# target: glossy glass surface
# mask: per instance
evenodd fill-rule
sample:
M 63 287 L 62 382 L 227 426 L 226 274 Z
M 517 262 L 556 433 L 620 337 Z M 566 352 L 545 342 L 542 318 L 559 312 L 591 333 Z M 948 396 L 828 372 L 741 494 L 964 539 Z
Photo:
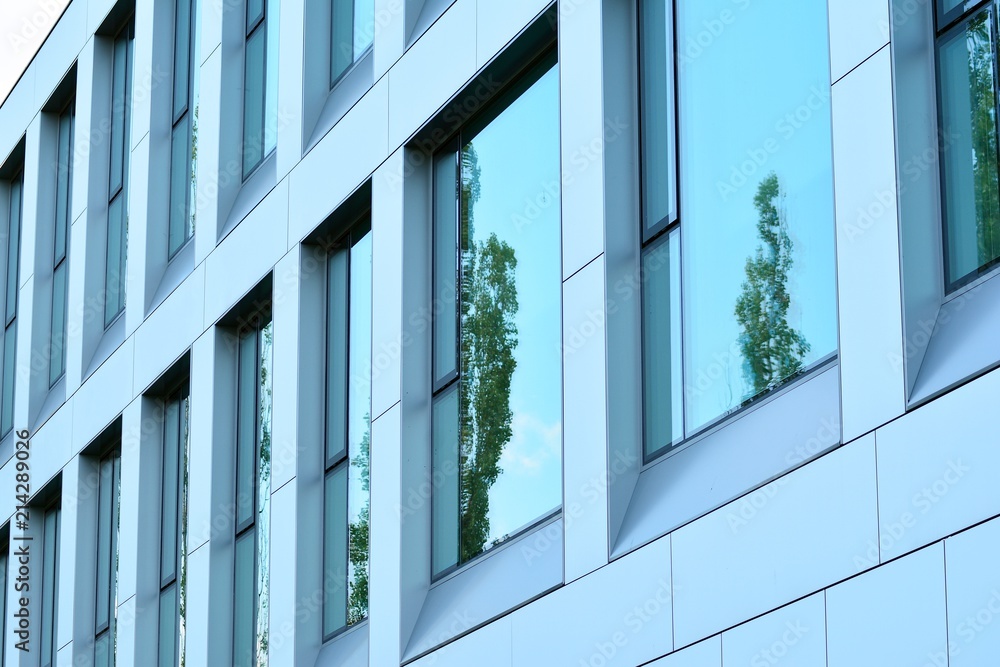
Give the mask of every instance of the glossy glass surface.
M 973 278 L 1000 258 L 1000 182 L 998 178 L 998 158 L 995 53 L 996 32 L 993 11 L 985 10 L 974 15 L 944 36 L 938 43 L 939 59 L 940 122 L 947 149 L 942 152 L 942 172 L 946 251 L 945 258 L 948 286 L 955 287 Z
M 255 548 L 253 531 L 248 531 L 236 539 L 235 550 L 233 616 L 233 635 L 234 639 L 233 656 L 234 667 L 256 667 L 254 659 L 255 629 L 255 611 L 257 606 L 255 598 Z
M 186 635 L 187 545 L 189 429 L 188 431 L 190 402 L 185 389 L 164 403 L 164 436 L 162 456 L 161 530 L 160 549 L 160 596 L 158 650 L 158 667 L 183 667 Z
M 133 34 L 131 25 L 122 29 L 113 46 L 111 118 L 111 154 L 110 159 L 108 223 L 106 244 L 105 301 L 105 325 L 109 326 L 124 308 L 126 295 L 125 285 L 126 281 L 128 204 L 128 186 L 131 88 L 132 76 Z
M 349 278 L 350 250 L 342 247 L 330 255 L 327 267 L 327 378 L 326 397 L 327 401 L 326 424 L 326 465 L 331 466 L 347 453 L 348 409 L 347 396 L 349 381 L 348 371 L 349 299 Z
M 689 435 L 775 388 L 837 349 L 829 50 L 826 1 L 812 0 L 797 3 L 795 13 L 775 4 L 755 3 L 736 9 L 729 0 L 702 0 L 677 3 L 681 209 L 686 427 Z M 732 17 L 725 25 L 720 16 Z
M 245 47 L 243 142 L 243 170 L 245 178 L 260 163 L 264 156 L 263 145 L 263 128 L 264 106 L 266 27 L 261 25 L 247 40 Z
M 432 502 L 432 570 L 434 574 L 441 573 L 458 564 L 459 548 L 460 494 L 458 421 L 459 417 L 458 386 L 454 384 L 434 399 L 432 415 L 433 432 L 432 443 L 432 458 L 434 473 L 441 482 L 434 487 Z
M 200 52 L 200 2 L 196 0 L 179 0 L 175 8 L 174 47 L 173 129 L 171 139 L 170 194 L 168 233 L 168 257 L 172 257 L 193 234 L 195 222 L 197 162 L 198 108 L 200 76 L 199 56 Z
M 280 5 L 279 0 L 267 0 L 267 46 L 266 65 L 263 140 L 263 150 L 262 157 L 266 157 L 275 149 L 278 119 L 278 72 L 279 50 L 279 31 Z
M 459 228 L 460 270 L 460 376 L 458 380 L 458 460 L 450 463 L 459 471 L 458 538 L 457 553 L 444 554 L 445 543 L 435 545 L 435 564 L 462 563 L 506 540 L 562 505 L 561 465 L 562 399 L 561 347 L 561 245 L 558 69 L 553 59 L 535 68 L 487 114 L 468 127 L 460 148 Z M 445 180 L 435 185 L 453 191 L 455 181 Z M 439 506 L 448 507 L 448 491 L 442 490 Z M 448 432 L 442 423 L 434 425 L 440 435 Z M 438 456 L 437 466 L 451 466 Z
M 641 72 L 641 113 L 643 208 L 644 230 L 648 233 L 677 218 L 675 159 L 675 120 L 673 42 L 672 14 L 662 1 L 641 2 L 640 41 L 642 51 Z
M 347 69 L 371 46 L 374 32 L 374 0 L 332 0 L 331 81 L 331 85 L 336 82 Z
M 49 383 L 51 387 L 65 372 L 65 349 L 68 265 L 66 261 L 68 252 L 68 235 L 71 222 L 71 203 L 72 153 L 74 117 L 73 110 L 75 102 L 70 102 L 68 108 L 59 116 L 57 154 L 56 195 L 56 210 L 54 223 L 53 274 L 50 331 L 49 372 Z
M 256 667 L 266 667 L 268 663 L 269 583 L 271 470 L 272 368 L 273 328 L 269 321 L 260 331 L 259 392 L 259 448 L 257 474 L 258 501 L 254 529 L 257 536 L 256 571 L 256 592 L 255 641 Z
M 178 624 L 177 610 L 178 602 L 176 585 L 172 585 L 160 593 L 159 608 L 158 643 L 158 665 L 162 667 L 179 665 L 177 640 L 178 634 Z
M 323 638 L 326 639 L 347 625 L 347 603 L 348 595 L 346 583 L 348 579 L 347 566 L 348 557 L 347 488 L 347 466 L 342 465 L 326 474 L 324 493 L 324 594 Z
M 64 261 L 53 272 L 52 310 L 50 342 L 51 348 L 49 372 L 50 372 L 49 381 L 51 387 L 63 374 L 65 369 L 65 344 L 67 293 L 67 265 Z
M 59 521 L 60 510 L 57 506 L 45 511 L 43 521 L 42 560 L 42 569 L 39 646 L 41 667 L 52 667 L 55 661 L 56 641 L 56 602 L 58 598 L 58 589 Z
M 108 213 L 106 268 L 105 321 L 106 326 L 111 324 L 124 307 L 125 255 L 126 248 L 125 241 L 125 230 L 126 222 L 124 208 L 125 195 L 121 194 L 110 203 Z
M 642 258 L 643 288 L 643 315 L 644 441 L 644 449 L 647 460 L 683 439 L 683 402 L 681 326 L 680 233 L 676 228 L 673 232 L 660 238 L 644 250 Z
M 458 369 L 458 303 L 457 298 L 458 252 L 457 242 L 458 234 L 457 200 L 458 184 L 458 155 L 450 151 L 436 156 L 434 166 L 435 191 L 434 208 L 433 292 L 432 299 L 434 316 L 433 384 L 437 386 L 453 377 Z
M 23 173 L 10 182 L 8 206 L 8 225 L 6 237 L 7 255 L 5 266 L 5 317 L 2 323 L 7 325 L 15 318 L 16 314 L 18 295 L 21 217 L 23 209 Z
M 13 427 L 13 406 L 16 360 L 16 338 L 17 326 L 16 322 L 12 322 L 4 331 L 2 351 L 2 361 L 0 361 L 2 373 L 2 385 L 3 393 L 0 397 L 0 436 L 6 435 Z
M 238 531 L 242 529 L 248 522 L 252 522 L 255 499 L 256 453 L 257 381 L 258 366 L 257 357 L 257 332 L 253 330 L 242 333 L 239 344 L 238 420 L 236 462 L 236 518 Z

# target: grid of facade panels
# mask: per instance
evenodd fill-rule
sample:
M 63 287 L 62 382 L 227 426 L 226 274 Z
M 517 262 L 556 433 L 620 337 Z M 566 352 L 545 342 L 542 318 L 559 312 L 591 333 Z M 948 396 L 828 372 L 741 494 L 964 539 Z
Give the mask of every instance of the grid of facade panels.
M 1000 387 L 998 192 L 997 10 L 994 2 L 802 0 L 794 8 L 744 0 L 73 0 L 0 110 L 0 554 L 3 630 L 0 664 L 297 666 L 488 665 L 848 665 L 923 664 L 980 667 L 1000 653 L 1000 579 L 992 564 L 1000 547 L 1000 442 L 991 418 Z

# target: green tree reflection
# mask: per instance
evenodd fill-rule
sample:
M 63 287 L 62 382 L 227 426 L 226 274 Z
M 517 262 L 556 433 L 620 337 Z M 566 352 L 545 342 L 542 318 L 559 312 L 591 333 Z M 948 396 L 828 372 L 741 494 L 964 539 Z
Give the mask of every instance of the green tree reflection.
M 351 464 L 359 471 L 364 499 L 364 503 L 356 521 L 350 522 L 348 528 L 348 555 L 351 574 L 347 616 L 347 624 L 352 625 L 368 617 L 369 588 L 370 482 L 370 412 L 365 417 L 366 431 L 359 445 L 359 453 L 351 460 Z
M 511 382 L 516 365 L 514 351 L 518 343 L 518 333 L 515 321 L 518 305 L 515 277 L 517 262 L 513 248 L 494 233 L 483 242 L 474 239 L 474 205 L 480 195 L 480 168 L 474 146 L 470 142 L 462 151 L 460 223 L 462 259 L 461 300 L 461 362 L 459 434 L 460 504 L 460 563 L 479 554 L 485 549 L 490 530 L 489 507 L 489 490 L 502 472 L 499 461 L 505 447 L 512 437 L 510 400 Z
M 757 229 L 761 242 L 752 256 L 747 259 L 745 267 L 746 279 L 736 303 L 734 311 L 742 330 L 738 340 L 743 356 L 743 377 L 751 389 L 745 397 L 745 402 L 778 385 L 801 370 L 803 358 L 811 347 L 801 333 L 790 327 L 787 320 L 790 298 L 787 285 L 789 271 L 793 264 L 793 244 L 787 232 L 787 226 L 781 206 L 782 196 L 778 176 L 773 172 L 761 181 L 753 202 L 758 213 Z
M 994 85 L 994 54 L 991 36 L 990 12 L 982 12 L 970 21 L 966 33 L 967 44 L 969 51 L 969 69 L 971 122 L 972 126 L 973 172 L 977 217 L 977 241 L 979 266 L 990 263 L 1000 255 L 1000 183 L 998 179 L 997 156 L 996 109 Z

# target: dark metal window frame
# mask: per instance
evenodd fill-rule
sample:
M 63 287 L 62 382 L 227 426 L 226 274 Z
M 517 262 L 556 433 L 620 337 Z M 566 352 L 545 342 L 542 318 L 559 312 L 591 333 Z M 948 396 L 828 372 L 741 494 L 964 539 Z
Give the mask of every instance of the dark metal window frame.
M 638 153 L 640 180 L 638 195 L 640 235 L 639 253 L 640 281 L 640 316 L 644 317 L 646 302 L 645 276 L 641 271 L 642 261 L 646 255 L 669 241 L 670 235 L 676 232 L 681 253 L 675 260 L 680 266 L 681 283 L 678 287 L 681 298 L 680 346 L 682 351 L 681 366 L 682 388 L 685 384 L 684 339 L 683 238 L 682 221 L 683 204 L 680 183 L 680 162 L 682 135 L 680 131 L 679 98 L 679 71 L 677 15 L 677 0 L 661 0 L 671 14 L 672 42 L 666 50 L 671 56 L 673 111 L 672 123 L 669 129 L 673 136 L 672 175 L 671 181 L 674 189 L 674 211 L 647 229 L 645 222 L 646 204 L 644 194 L 646 190 L 645 173 L 643 101 L 646 91 L 642 81 L 646 50 L 641 21 L 642 4 L 658 0 L 638 0 L 638 19 L 635 24 L 637 31 L 637 88 L 639 96 L 638 116 Z M 687 429 L 686 401 L 682 403 L 682 432 L 678 440 L 650 455 L 647 454 L 645 426 L 647 418 L 645 373 L 647 353 L 644 321 L 639 328 L 641 345 L 640 396 L 642 418 L 640 451 L 643 469 L 673 455 L 699 440 L 704 435 L 742 414 L 757 407 L 783 393 L 806 378 L 816 376 L 837 359 L 840 349 L 804 368 L 778 385 L 748 400 L 692 431 Z
M 66 203 L 65 218 L 60 221 L 57 214 L 54 223 L 52 273 L 53 279 L 52 299 L 50 313 L 50 339 L 62 336 L 62 343 L 60 347 L 60 372 L 54 376 L 52 372 L 53 366 L 50 358 L 49 387 L 54 386 L 65 374 L 66 353 L 65 349 L 66 327 L 66 315 L 68 308 L 68 257 L 70 241 L 70 230 L 72 222 L 72 184 L 75 125 L 75 96 L 73 94 L 57 117 L 57 124 L 61 125 L 64 118 L 68 118 L 69 135 L 68 139 L 69 155 L 62 155 L 60 146 L 57 142 L 56 179 L 56 199 L 60 197 L 59 190 L 65 188 L 65 199 Z M 65 278 L 63 312 L 63 331 L 54 331 L 56 306 L 55 274 L 63 268 Z M 56 240 L 59 236 L 60 228 L 63 237 L 62 252 L 60 253 Z
M 934 52 L 937 101 L 938 127 L 942 127 L 944 108 L 942 92 L 941 44 L 965 29 L 969 22 L 984 12 L 988 12 L 993 42 L 993 75 L 995 120 L 997 124 L 995 130 L 1000 137 L 1000 68 L 998 48 L 1000 24 L 1000 7 L 995 0 L 980 0 L 963 2 L 948 12 L 943 11 L 941 0 L 935 0 Z M 952 298 L 965 287 L 1000 269 L 1000 256 L 991 260 L 955 280 L 951 280 L 951 264 L 949 254 L 949 232 L 947 218 L 947 206 L 948 194 L 943 160 L 938 168 L 941 200 L 941 212 L 942 256 L 945 299 Z M 997 162 L 1000 166 L 1000 141 L 998 141 Z
M 134 16 L 130 15 L 112 40 L 111 71 L 111 103 L 109 107 L 112 121 L 110 130 L 111 136 L 109 151 L 108 224 L 106 228 L 107 234 L 105 241 L 105 283 L 109 277 L 107 273 L 110 248 L 110 209 L 121 198 L 122 214 L 120 240 L 121 260 L 118 267 L 119 273 L 118 277 L 121 306 L 115 313 L 109 314 L 105 305 L 105 330 L 109 329 L 125 310 L 127 276 L 125 270 L 127 266 L 128 190 L 129 184 L 131 107 L 133 98 L 132 94 L 133 54 L 135 32 L 134 23 Z M 116 101 L 114 88 L 115 46 L 123 38 L 125 42 L 123 96 L 122 102 L 123 124 L 121 176 L 117 184 L 113 181 L 114 176 L 111 172 L 112 156 L 116 145 L 113 137 L 114 127 L 114 117 Z M 107 299 L 108 285 L 105 284 L 105 299 Z
M 461 257 L 461 148 L 497 118 L 546 73 L 559 63 L 556 45 L 552 44 L 535 53 L 505 85 L 474 114 L 437 147 L 430 158 L 431 172 L 431 272 L 433 322 L 438 318 L 434 302 L 444 286 L 438 285 L 436 270 L 439 261 L 436 241 L 437 225 L 437 180 L 433 170 L 438 158 L 453 153 L 455 161 L 455 274 L 454 278 L 455 354 L 454 369 L 440 378 L 435 377 L 437 356 L 436 331 L 432 323 L 430 335 L 431 347 L 431 443 L 434 438 L 433 408 L 437 402 L 452 391 L 458 391 L 461 378 L 461 303 L 462 266 Z M 446 580 L 504 546 L 552 519 L 563 510 L 559 507 L 510 532 L 506 539 L 465 561 L 461 561 L 439 572 L 434 572 L 433 556 L 430 564 L 432 585 Z M 431 510 L 431 549 L 433 554 L 434 514 Z M 433 508 L 437 494 L 432 492 L 430 503 Z
M 182 100 L 178 100 L 176 86 L 171 93 L 171 163 L 173 158 L 173 142 L 177 139 L 176 130 L 181 123 L 189 120 L 186 138 L 188 146 L 192 146 L 196 110 L 192 113 L 190 107 L 193 102 L 194 92 L 195 71 L 199 66 L 195 56 L 198 51 L 196 28 L 198 20 L 197 12 L 201 4 L 199 0 L 175 0 L 172 49 L 173 75 L 176 79 L 179 47 L 178 40 L 180 34 L 178 20 L 179 10 L 182 2 L 186 2 L 188 7 L 187 80 L 187 86 Z M 185 214 L 183 239 L 176 248 L 170 248 L 170 229 L 167 235 L 167 257 L 168 261 L 174 258 L 194 235 L 188 233 L 187 219 L 192 213 L 193 202 L 190 196 L 190 185 L 185 188 Z M 189 157 L 185 171 L 186 181 L 189 185 L 192 176 L 191 151 L 187 150 Z M 168 226 L 172 226 L 175 222 L 172 209 L 168 214 Z M 171 182 L 175 175 L 171 169 L 168 174 Z M 173 182 L 168 184 L 168 192 L 172 192 Z M 178 108 L 179 101 L 183 103 Z
M 267 126 L 267 81 L 268 57 L 276 57 L 277 54 L 270 54 L 267 49 L 268 33 L 268 18 L 267 14 L 268 0 L 261 0 L 261 9 L 258 15 L 254 17 L 250 17 L 250 3 L 254 0 L 245 0 L 245 25 L 243 45 L 244 49 L 243 58 L 243 91 L 244 97 L 241 118 L 242 129 L 241 136 L 241 163 L 242 179 L 245 184 L 266 161 L 272 151 L 265 152 L 265 138 Z M 246 85 L 247 75 L 246 46 L 253 37 L 257 35 L 259 31 L 263 31 L 263 59 L 261 75 L 261 125 L 254 138 L 259 142 L 260 156 L 255 164 L 247 166 L 243 157 L 246 151 L 246 111 L 247 107 L 246 98 L 247 89 Z
M 324 430 L 323 525 L 325 530 L 327 505 L 326 490 L 328 481 L 333 475 L 350 466 L 349 440 L 346 419 L 350 414 L 350 362 L 351 340 L 350 336 L 351 306 L 350 282 L 351 268 L 351 248 L 371 231 L 371 211 L 367 211 L 350 224 L 348 229 L 332 245 L 327 255 L 327 273 L 325 295 L 326 317 L 326 350 L 329 351 L 332 333 L 329 308 L 331 301 L 330 286 L 331 276 L 330 261 L 335 253 L 346 252 L 346 269 L 347 283 L 343 286 L 346 318 L 342 325 L 345 344 L 344 372 L 345 424 L 344 439 L 339 448 L 331 455 L 329 423 L 330 419 L 328 399 L 324 411 Z M 325 632 L 326 606 L 328 602 L 324 594 L 323 603 L 322 642 L 326 642 L 367 620 L 362 619 L 352 624 L 348 622 L 329 633 Z M 326 587 L 326 535 L 324 535 L 321 559 L 324 572 L 323 586 Z M 325 389 L 328 393 L 331 384 L 330 363 L 328 358 L 325 368 Z M 349 563 L 350 538 L 345 539 L 345 563 Z M 345 496 L 345 512 L 349 512 L 349 505 Z M 348 484 L 347 493 L 348 498 L 351 490 Z
M 13 401 L 16 384 L 16 372 L 9 375 L 4 367 L 8 337 L 13 340 L 13 356 L 16 370 L 17 342 L 16 340 L 20 274 L 20 251 L 21 231 L 23 226 L 24 178 L 24 164 L 17 165 L 8 181 L 9 187 L 7 206 L 8 217 L 7 224 L 7 243 L 4 274 L 4 313 L 0 338 L 0 392 L 0 396 L 9 397 Z M 18 183 L 18 192 L 16 230 L 11 215 L 14 207 L 13 185 Z M 13 430 L 13 418 L 10 424 L 3 424 L 0 413 L 0 438 L 4 437 Z M 6 378 L 11 377 L 12 385 L 6 386 Z M 13 303 L 8 303 L 8 297 L 12 294 Z M 9 283 L 13 278 L 13 293 Z
M 161 485 L 166 484 L 168 464 L 176 466 L 176 507 L 174 544 L 175 548 L 173 571 L 164 574 L 163 567 L 164 559 L 163 546 L 166 542 L 163 512 L 165 508 L 161 506 L 160 533 L 158 605 L 164 594 L 174 587 L 177 592 L 179 602 L 181 570 L 185 568 L 182 562 L 187 558 L 181 537 L 184 530 L 187 483 L 186 479 L 189 453 L 186 446 L 189 436 L 185 437 L 185 432 L 190 426 L 184 407 L 190 399 L 190 388 L 189 383 L 186 378 L 180 385 L 168 393 L 163 402 L 163 414 L 166 421 L 167 405 L 178 403 L 177 461 L 166 461 L 166 428 L 164 428 L 164 440 L 161 450 Z M 183 658 L 183 654 L 177 654 L 178 665 Z M 159 661 L 161 652 L 157 646 L 157 661 Z M 177 607 L 173 612 L 179 616 L 181 610 Z M 159 665 L 159 667 L 176 667 L 176 665 Z M 161 501 L 164 497 L 161 486 Z M 158 636 L 158 642 L 164 638 Z

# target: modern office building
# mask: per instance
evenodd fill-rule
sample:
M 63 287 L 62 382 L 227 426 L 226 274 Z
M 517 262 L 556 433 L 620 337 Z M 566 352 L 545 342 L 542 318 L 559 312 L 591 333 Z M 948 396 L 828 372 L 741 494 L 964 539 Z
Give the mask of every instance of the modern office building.
M 347 666 L 996 667 L 1000 658 L 1000 240 L 996 3 L 988 0 L 72 0 L 0 111 L 0 560 L 4 666 L 271 667 Z

